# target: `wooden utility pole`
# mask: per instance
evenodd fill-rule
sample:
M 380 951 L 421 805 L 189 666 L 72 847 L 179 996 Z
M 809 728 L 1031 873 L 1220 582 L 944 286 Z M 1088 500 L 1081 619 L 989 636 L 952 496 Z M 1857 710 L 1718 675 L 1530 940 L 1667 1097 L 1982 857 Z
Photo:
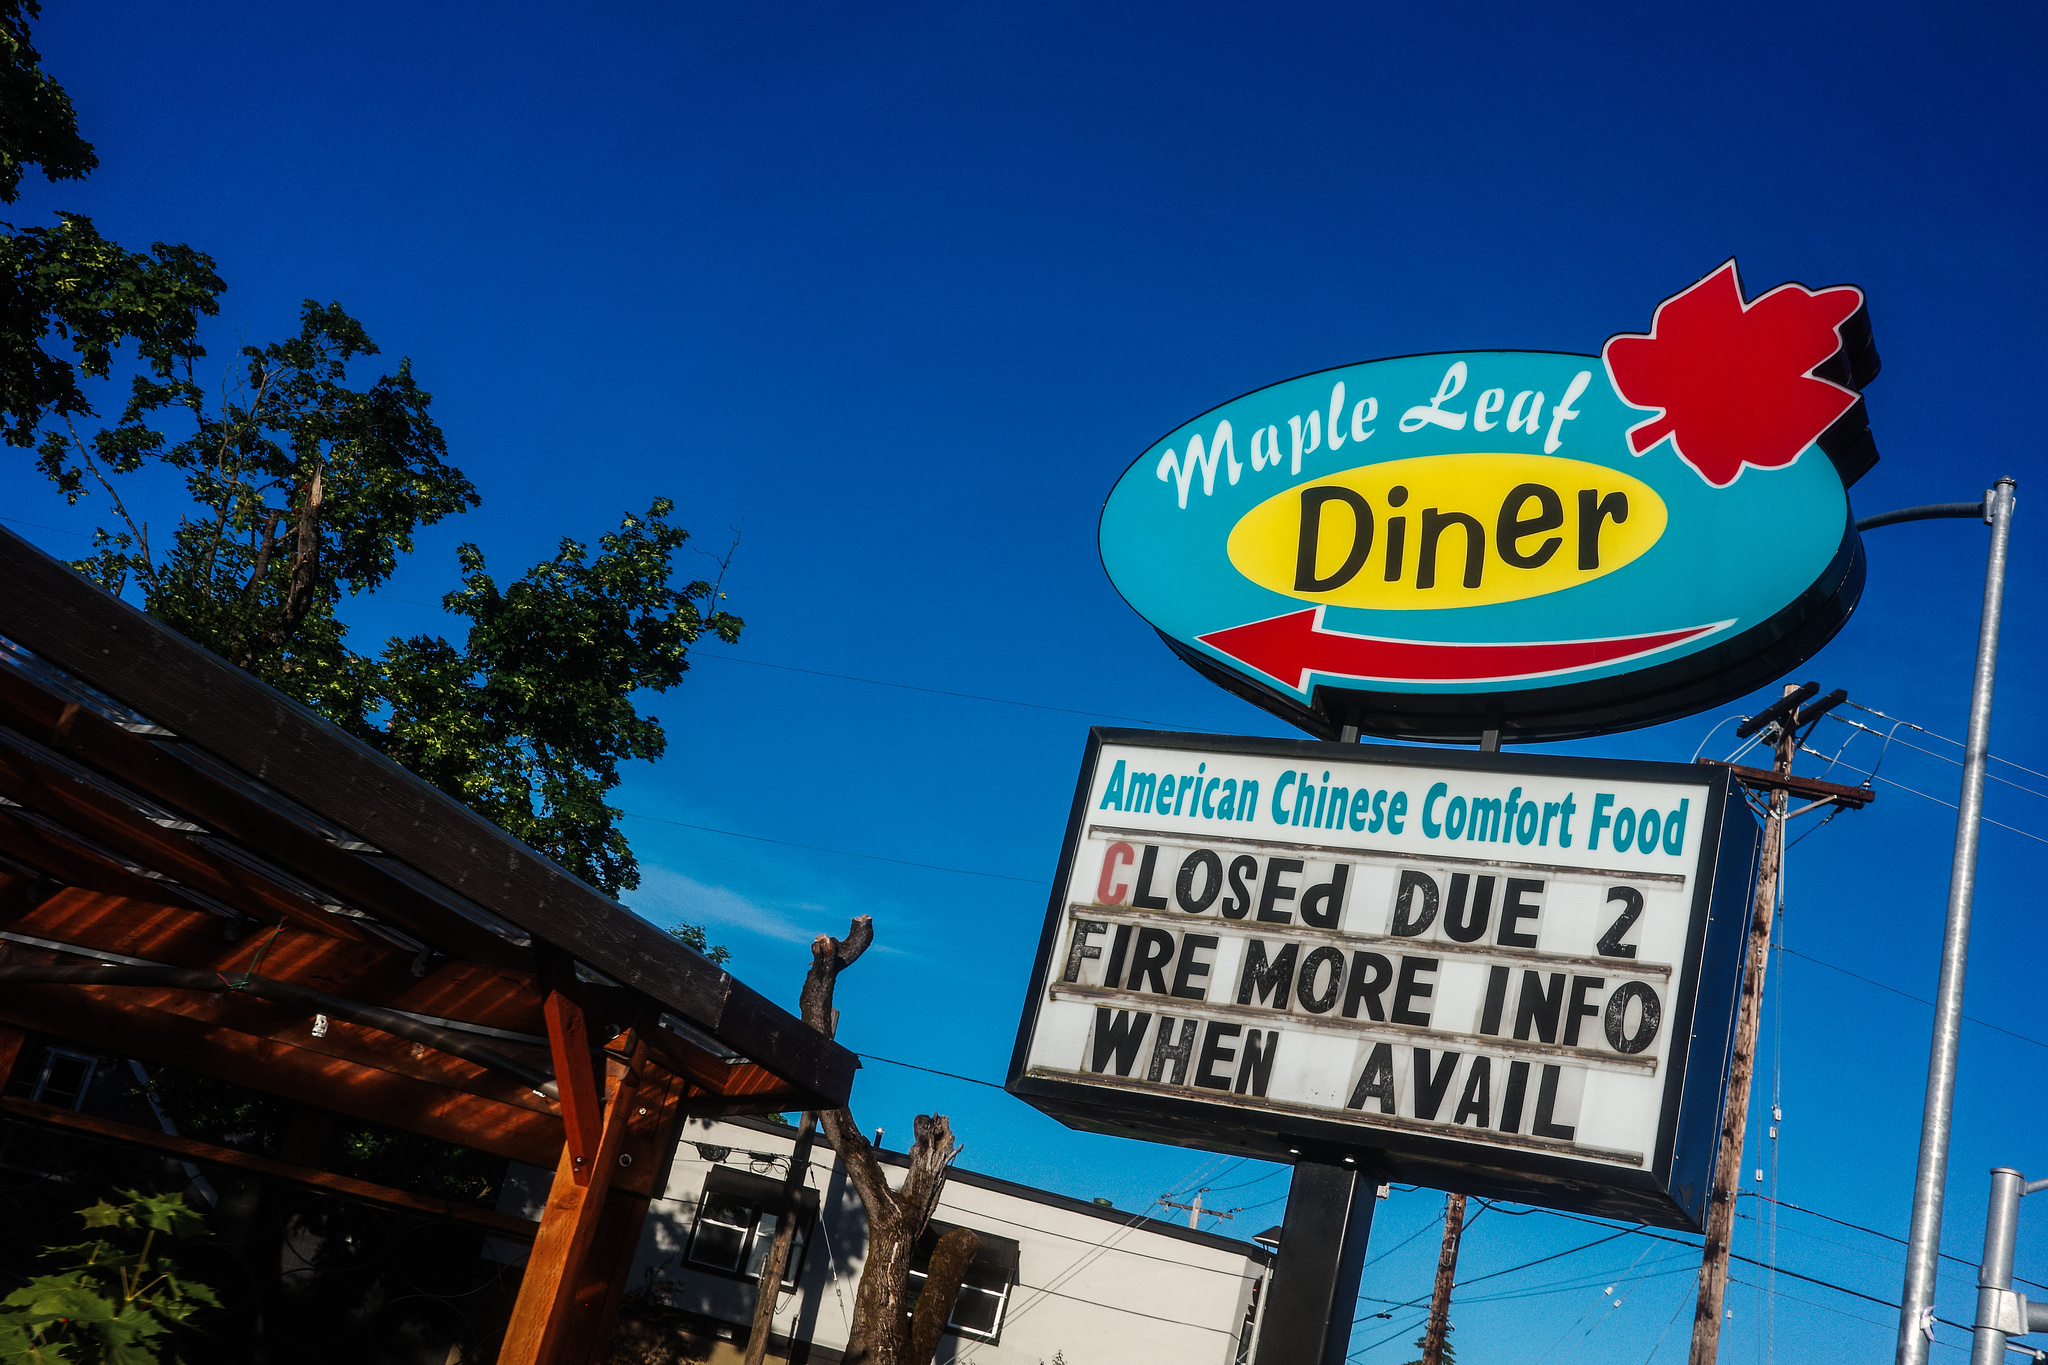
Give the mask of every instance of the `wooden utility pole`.
M 817 1113 L 805 1111 L 802 1118 L 784 1182 L 782 1209 L 778 1213 L 774 1238 L 760 1274 L 756 1307 L 744 1365 L 764 1365 L 773 1319 L 792 1248 L 817 1128 Z
M 1441 1365 L 1449 1325 L 1448 1312 L 1454 1284 L 1467 1196 L 1461 1193 L 1450 1193 L 1447 1198 L 1439 1262 L 1423 1346 L 1422 1365 Z
M 1709 1203 L 1689 1365 L 1714 1365 L 1723 1319 L 1728 1260 L 1743 1153 L 1764 982 L 1784 848 L 1784 831 L 1788 794 L 1783 785 L 1772 787 L 1747 948 L 1747 955 L 1722 1132 Z M 1796 748 L 1797 721 L 1789 704 L 1801 693 L 1813 690 L 1810 683 L 1805 689 L 1787 685 L 1779 706 L 1783 711 L 1776 721 L 1774 776 L 1781 780 L 1789 778 Z
M 1189 1212 L 1189 1228 L 1198 1228 L 1200 1218 L 1206 1216 L 1222 1219 L 1232 1219 L 1236 1210 L 1222 1211 L 1205 1208 L 1202 1201 L 1202 1194 L 1207 1192 L 1205 1188 L 1194 1195 L 1191 1203 L 1184 1203 L 1163 1199 L 1159 1202 L 1164 1206 Z

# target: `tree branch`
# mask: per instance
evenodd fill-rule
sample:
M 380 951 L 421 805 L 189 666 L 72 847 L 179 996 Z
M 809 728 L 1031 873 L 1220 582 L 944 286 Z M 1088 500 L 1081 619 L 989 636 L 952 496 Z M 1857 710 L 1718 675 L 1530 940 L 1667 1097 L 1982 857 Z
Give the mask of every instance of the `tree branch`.
M 312 476 L 300 505 L 290 576 L 285 597 L 276 622 L 253 637 L 235 662 L 246 669 L 258 657 L 282 647 L 295 635 L 313 605 L 321 539 L 320 518 L 324 500 L 324 461 L 315 453 Z
M 273 555 L 276 543 L 276 528 L 279 521 L 286 513 L 277 509 L 265 509 L 265 519 L 263 535 L 249 580 L 243 594 L 244 606 L 254 605 Z M 209 559 L 213 552 L 209 548 Z
M 813 960 L 803 987 L 800 1012 L 803 1021 L 830 1039 L 835 1035 L 837 1018 L 833 1003 L 837 976 L 856 962 L 874 940 L 871 916 L 853 918 L 844 940 L 820 934 L 812 944 Z M 822 1112 L 819 1119 L 869 1214 L 871 1224 L 880 1219 L 893 1220 L 897 1202 L 870 1142 L 862 1135 L 848 1108 Z
M 837 1031 L 832 1005 L 837 976 L 855 963 L 873 942 L 873 925 L 871 916 L 859 916 L 852 920 L 846 938 L 842 940 L 820 934 L 812 945 L 813 959 L 801 995 L 800 1018 L 830 1040 Z
M 148 544 L 146 523 L 138 523 L 128 510 L 118 491 L 93 458 L 90 445 L 79 437 L 72 419 L 67 414 L 64 420 L 73 446 L 78 451 L 83 466 L 112 500 L 116 512 L 128 526 L 140 549 L 146 573 L 153 574 L 154 568 Z

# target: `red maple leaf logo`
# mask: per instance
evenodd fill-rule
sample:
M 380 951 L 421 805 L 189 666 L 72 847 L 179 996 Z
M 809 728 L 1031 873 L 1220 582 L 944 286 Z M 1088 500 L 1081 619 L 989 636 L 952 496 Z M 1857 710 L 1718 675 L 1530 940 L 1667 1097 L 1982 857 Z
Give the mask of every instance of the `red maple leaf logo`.
M 1862 291 L 1848 285 L 1815 291 L 1796 284 L 1785 284 L 1746 304 L 1733 258 L 1714 272 L 1657 307 L 1649 334 L 1620 334 L 1607 340 L 1602 357 L 1616 391 L 1631 405 L 1657 413 L 1628 431 L 1631 448 L 1639 456 L 1668 436 L 1677 454 L 1715 488 L 1734 483 L 1745 464 L 1765 469 L 1786 466 L 1859 400 L 1857 392 L 1810 373 L 1842 348 L 1839 326 L 1863 305 Z

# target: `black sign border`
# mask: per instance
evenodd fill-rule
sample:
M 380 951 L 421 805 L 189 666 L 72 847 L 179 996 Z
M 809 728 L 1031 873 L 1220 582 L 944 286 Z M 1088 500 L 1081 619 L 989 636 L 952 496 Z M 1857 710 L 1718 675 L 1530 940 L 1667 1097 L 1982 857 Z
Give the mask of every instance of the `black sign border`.
M 1296 1159 L 1355 1162 L 1390 1179 L 1691 1231 L 1700 1231 L 1720 1127 L 1759 829 L 1725 767 L 1435 749 L 1095 727 L 1089 736 L 1005 1087 L 1008 1092 L 1073 1128 L 1290 1163 Z M 1500 1149 L 1389 1130 L 1372 1131 L 1373 1143 L 1362 1142 L 1358 1125 L 1276 1112 L 1265 1126 L 1247 1118 L 1259 1112 L 1220 1102 L 1123 1091 L 1026 1075 L 1031 1040 L 1045 992 L 1074 863 L 1086 825 L 1098 758 L 1105 744 L 1283 759 L 1392 766 L 1426 765 L 1471 772 L 1706 785 L 1711 794 L 1703 820 L 1700 866 L 1669 1023 L 1674 1038 L 1654 1152 L 1641 1170 L 1631 1171 L 1540 1152 Z

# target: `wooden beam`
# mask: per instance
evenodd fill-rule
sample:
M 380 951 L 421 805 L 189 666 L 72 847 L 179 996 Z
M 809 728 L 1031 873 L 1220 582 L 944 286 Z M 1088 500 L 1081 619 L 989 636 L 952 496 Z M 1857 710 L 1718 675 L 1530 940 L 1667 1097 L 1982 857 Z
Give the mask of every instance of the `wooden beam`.
M 583 1354 L 568 1357 L 585 1365 L 601 1365 L 608 1360 L 612 1324 L 629 1279 L 633 1258 L 638 1248 L 651 1198 L 665 1190 L 690 1084 L 684 1077 L 655 1071 L 645 1075 L 628 1116 L 628 1125 L 598 1228 L 574 1298 L 580 1321 L 588 1321 Z
M 558 990 L 548 993 L 544 1010 L 565 1131 L 565 1158 L 578 1185 L 590 1184 L 593 1164 L 603 1136 L 605 1119 L 596 1089 L 591 1050 L 582 1010 Z
M 367 1002 L 523 1034 L 544 1045 L 543 997 L 488 967 L 453 960 L 438 962 L 423 979 L 411 976 L 413 956 L 379 939 L 341 939 L 290 931 L 271 939 L 269 926 L 252 923 L 246 936 L 231 940 L 221 916 L 182 900 L 178 885 L 146 878 L 57 841 L 45 827 L 18 820 L 0 808 L 0 929 L 92 950 L 163 964 L 232 972 L 245 969 L 264 943 L 263 974 Z M 721 1060 L 657 1023 L 647 1022 L 640 1032 L 664 1067 L 729 1100 L 717 1113 L 782 1112 L 803 1106 L 811 1095 L 753 1062 Z M 657 1020 L 661 1011 L 645 1000 L 630 1006 L 630 993 L 577 980 L 566 984 L 603 1014 L 630 1007 L 642 1022 Z M 40 901 L 33 898 L 37 874 L 21 864 L 41 864 L 66 885 Z M 246 1028 L 274 1037 L 274 1029 L 245 1020 Z M 500 1046 L 518 1055 L 522 1045 L 509 1039 Z
M 188 750 L 170 747 L 129 731 L 98 714 L 46 692 L 17 669 L 0 669 L 0 714 L 14 728 L 55 751 L 109 775 L 154 800 L 268 855 L 415 937 L 427 940 L 451 955 L 485 963 L 530 980 L 534 968 L 530 953 L 388 873 L 381 865 L 336 844 L 285 809 L 277 797 L 236 774 L 206 764 Z
M 605 1295 L 590 1284 L 591 1259 L 606 1221 L 607 1195 L 637 1098 L 646 1054 L 645 1044 L 638 1044 L 631 1063 L 619 1069 L 606 1110 L 602 1136 L 586 1177 L 579 1178 L 578 1164 L 565 1144 L 498 1358 L 498 1365 L 563 1365 L 584 1358 L 605 1308 Z M 614 1245 L 617 1239 L 616 1214 L 605 1245 Z
M 210 913 L 217 922 L 221 918 L 199 900 L 184 895 L 184 889 L 176 884 L 152 878 L 131 867 L 112 850 L 89 847 L 70 830 L 23 810 L 0 807 L 0 851 L 9 861 L 35 869 L 37 873 L 71 885 L 112 894 L 171 901 Z
M 17 987 L 0 995 L 0 1022 L 115 1054 L 188 1071 L 531 1164 L 551 1166 L 562 1148 L 562 1125 L 540 1097 L 525 1096 L 532 1109 L 506 1099 L 481 1096 L 413 1076 L 136 1004 L 113 1008 L 74 987 Z
M 266 927 L 229 942 L 219 916 L 159 900 L 65 887 L 34 906 L 11 912 L 0 908 L 0 929 L 166 965 L 234 973 L 248 968 L 260 948 L 262 975 L 377 1005 L 529 1035 L 531 1047 L 542 1047 L 541 994 L 518 986 L 490 968 L 452 960 L 440 962 L 423 976 L 413 975 L 413 957 L 398 946 L 377 940 L 355 941 L 289 931 L 272 938 Z
M 766 1068 L 749 1061 L 720 1059 L 659 1023 L 660 1011 L 650 1004 L 640 1011 L 633 1030 L 667 1069 L 689 1078 L 694 1086 L 733 1099 L 762 1101 L 761 1112 L 783 1112 L 803 1108 L 802 1097 L 805 1093 Z
M 467 1223 L 513 1239 L 530 1240 L 538 1234 L 539 1225 L 527 1219 L 405 1191 L 201 1141 L 129 1125 L 51 1105 L 9 1097 L 0 1097 L 0 1114 L 72 1132 L 167 1152 L 187 1161 L 235 1169 L 341 1195 Z
M 626 1116 L 627 1126 L 611 1178 L 613 1189 L 650 1199 L 664 1191 L 676 1150 L 676 1135 L 693 1094 L 700 1094 L 685 1077 L 651 1066 L 645 1067 L 634 1103 Z
M 0 728 L 0 794 L 146 867 L 177 879 L 251 917 L 274 923 L 287 918 L 306 929 L 339 937 L 362 938 L 365 933 L 347 917 L 331 914 L 260 872 L 202 846 L 191 836 L 205 831 L 177 831 L 160 826 L 102 788 L 84 780 L 39 745 L 18 734 Z
M 626 1288 L 651 1199 L 615 1186 L 606 1191 L 596 1230 L 569 1297 L 573 1328 L 557 1358 L 565 1365 L 602 1365 L 610 1359 L 609 1341 L 616 1310 Z
M 1773 771 L 1738 765 L 1719 760 L 1702 758 L 1695 760 L 1699 765 L 1725 767 L 1743 785 L 1762 791 L 1781 790 L 1808 800 L 1829 800 L 1850 808 L 1861 808 L 1875 799 L 1874 790 L 1789 775 L 1781 775 Z
M 0 533 L 0 632 L 44 658 L 453 890 L 661 1003 L 815 1097 L 814 1108 L 838 1108 L 850 1094 L 857 1059 L 716 967 L 435 788 L 264 684 L 111 595 L 4 528 Z
M 0 1015 L 24 1027 L 53 1029 L 113 1021 L 134 1029 L 167 1029 L 187 1038 L 242 1035 L 283 1050 L 307 1052 L 416 1081 L 441 1090 L 463 1093 L 547 1115 L 555 1112 L 550 1100 L 533 1092 L 524 1080 L 366 1025 L 330 1018 L 324 1036 L 313 1036 L 313 1010 L 230 991 L 191 991 L 173 987 L 15 982 L 0 1001 Z M 538 1070 L 546 1067 L 544 1057 L 510 1044 L 492 1043 L 495 1048 Z M 10 961 L 20 965 L 58 956 L 40 949 L 10 948 Z

